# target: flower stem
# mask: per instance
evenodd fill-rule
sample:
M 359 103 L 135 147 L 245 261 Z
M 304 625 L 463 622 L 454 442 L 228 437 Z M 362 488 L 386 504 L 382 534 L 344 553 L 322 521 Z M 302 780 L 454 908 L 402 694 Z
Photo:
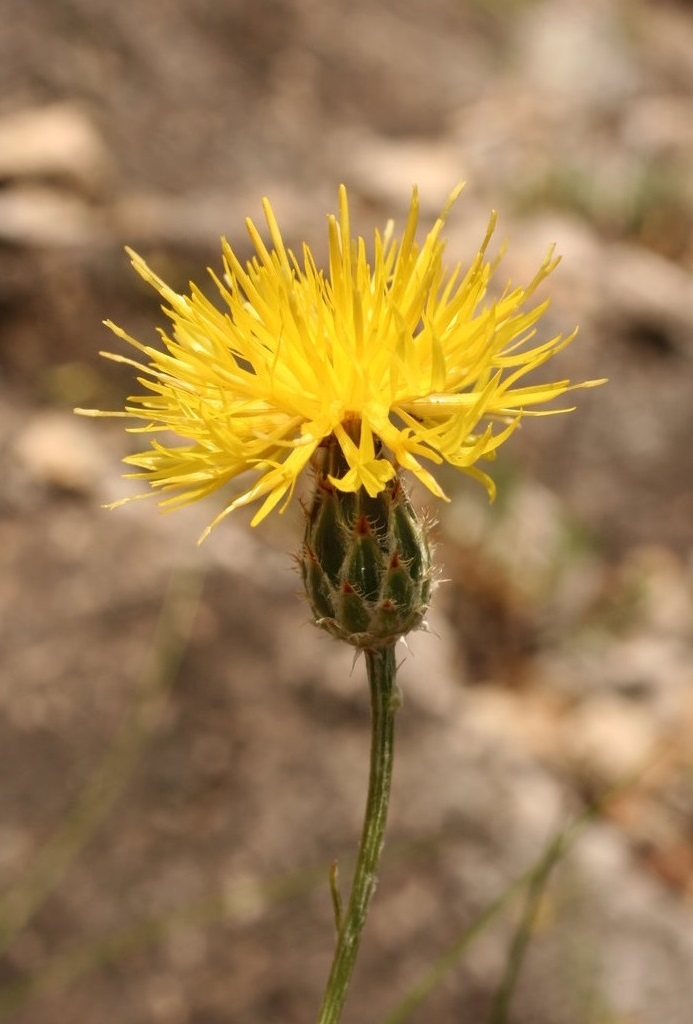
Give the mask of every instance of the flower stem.
M 341 920 L 333 961 L 318 1019 L 318 1024 L 336 1024 L 340 1021 L 357 955 L 368 910 L 377 882 L 376 874 L 382 848 L 387 817 L 393 765 L 394 745 L 394 724 L 399 698 L 395 680 L 397 671 L 393 644 L 382 649 L 365 652 L 371 696 L 372 724 L 369 787 L 362 834 L 350 897 Z

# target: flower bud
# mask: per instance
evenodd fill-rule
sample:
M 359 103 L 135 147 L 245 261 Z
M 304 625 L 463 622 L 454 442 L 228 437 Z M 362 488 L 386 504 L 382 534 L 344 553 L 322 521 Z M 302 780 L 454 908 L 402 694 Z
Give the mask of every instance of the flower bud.
M 317 625 L 360 649 L 374 649 L 394 644 L 399 638 L 423 624 L 432 591 L 432 565 L 425 525 L 413 509 L 399 477 L 395 476 L 377 496 L 371 498 L 363 487 L 356 492 L 342 492 L 331 483 L 328 472 L 318 471 L 313 501 L 308 511 L 303 548 L 299 557 L 305 590 Z

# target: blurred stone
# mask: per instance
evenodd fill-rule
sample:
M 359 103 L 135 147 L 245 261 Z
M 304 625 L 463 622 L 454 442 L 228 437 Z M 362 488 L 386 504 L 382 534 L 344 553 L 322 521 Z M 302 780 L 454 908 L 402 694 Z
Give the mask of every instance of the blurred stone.
M 347 180 L 354 183 L 360 193 L 394 210 L 409 208 L 413 184 L 419 187 L 422 215 L 437 217 L 451 191 L 462 178 L 462 165 L 456 148 L 447 139 L 433 140 L 426 138 L 392 138 L 351 131 L 336 140 L 343 157 Z
M 660 637 L 676 637 L 689 641 L 693 636 L 693 583 L 681 560 L 671 551 L 662 545 L 650 545 L 635 549 L 622 570 L 622 587 L 636 590 L 643 621 L 644 628 Z
M 586 949 L 598 947 L 599 953 L 589 968 L 602 1005 L 610 1008 L 609 1020 L 647 1024 L 688 1024 L 693 993 L 690 970 L 693 959 L 693 931 L 690 926 L 690 909 L 681 899 L 674 899 L 666 888 L 643 874 L 637 861 L 623 844 L 616 829 L 596 823 L 580 839 L 573 856 L 572 900 L 564 909 L 564 927 L 575 938 L 579 906 L 590 906 L 592 920 L 587 928 L 583 919 L 582 950 L 572 941 L 573 960 L 581 953 L 583 970 Z M 579 961 L 572 965 L 579 970 Z
M 506 272 L 525 280 L 536 267 L 536 261 L 543 256 L 550 245 L 555 244 L 563 262 L 550 279 L 550 291 L 554 305 L 570 303 L 585 316 L 598 319 L 602 329 L 624 334 L 632 323 L 659 325 L 664 333 L 670 332 L 673 344 L 688 354 L 693 353 L 693 344 L 690 340 L 693 323 L 693 285 L 689 271 L 663 256 L 631 243 L 605 243 L 594 228 L 574 215 L 553 212 L 539 214 L 521 224 L 522 246 L 511 246 L 502 264 Z M 580 334 L 579 342 L 571 352 L 584 349 L 589 341 Z
M 671 93 L 641 96 L 624 110 L 625 118 L 623 133 L 625 143 L 632 149 L 641 152 L 672 154 L 684 147 L 690 150 L 693 146 L 693 122 L 690 98 Z
M 565 719 L 560 744 L 568 760 L 582 777 L 608 785 L 623 783 L 632 775 L 643 769 L 654 751 L 661 733 L 648 710 L 610 696 L 594 696 Z
M 13 112 L 0 117 L 0 179 L 9 180 L 35 179 L 66 182 L 90 195 L 99 194 L 114 175 L 110 155 L 93 123 L 83 108 L 76 104 L 64 103 Z
M 690 272 L 657 254 L 633 245 L 616 244 L 602 250 L 602 258 L 594 268 L 601 285 L 602 318 L 610 325 L 620 327 L 620 334 L 628 333 L 629 325 L 651 329 L 653 344 L 661 336 L 660 348 L 662 356 L 674 351 L 691 358 L 693 354 L 693 283 Z
M 564 563 L 567 544 L 567 527 L 559 499 L 547 488 L 527 479 L 508 489 L 502 507 L 491 517 L 487 540 L 488 549 L 494 559 L 505 566 L 509 577 L 527 598 L 536 598 L 545 592 L 555 578 L 559 566 Z
M 187 1024 L 191 1019 L 191 1012 L 189 1004 L 186 998 L 184 988 L 175 975 L 170 972 L 162 976 L 158 975 L 153 977 L 147 982 L 145 994 L 146 1003 L 151 1015 L 151 1021 L 163 1024 Z
M 96 439 L 93 427 L 69 414 L 52 410 L 36 413 L 15 439 L 13 446 L 14 456 L 31 480 L 42 485 L 53 487 L 66 491 L 87 494 L 96 493 L 104 475 L 104 466 L 110 456 L 105 454 Z
M 0 191 L 0 241 L 25 246 L 77 246 L 96 245 L 108 235 L 103 218 L 79 197 L 65 192 L 38 185 L 24 185 L 19 188 Z
M 522 64 L 523 77 L 533 81 L 546 93 L 554 97 L 558 94 L 572 105 L 617 110 L 629 98 L 637 82 L 637 67 L 628 48 L 625 23 L 619 23 L 617 11 L 613 4 L 587 3 L 582 0 L 546 0 L 540 3 L 526 5 L 518 35 L 518 54 Z
M 254 180 L 252 188 L 235 189 L 231 191 L 214 189 L 177 196 L 146 190 L 138 190 L 122 195 L 114 205 L 112 211 L 113 226 L 119 237 L 134 245 L 174 246 L 189 250 L 197 246 L 218 248 L 220 234 L 225 237 L 240 254 L 249 244 L 244 220 L 249 216 L 258 226 L 260 231 L 264 231 L 264 219 L 260 199 L 264 195 L 269 197 L 286 243 L 295 244 L 294 239 L 310 238 L 319 228 L 322 239 L 324 232 L 321 211 L 336 208 L 337 188 L 317 190 L 308 195 L 288 182 L 263 176 Z
M 11 883 L 11 879 L 16 876 L 25 862 L 31 848 L 31 835 L 29 829 L 12 823 L 3 823 L 0 827 L 0 876 L 3 892 Z
M 547 758 L 554 761 L 560 742 L 561 723 L 564 712 L 560 699 L 549 691 L 543 692 L 537 691 L 517 692 L 499 686 L 485 685 L 474 692 L 466 712 L 468 728 L 493 737 L 506 749 L 526 751 L 539 758 Z

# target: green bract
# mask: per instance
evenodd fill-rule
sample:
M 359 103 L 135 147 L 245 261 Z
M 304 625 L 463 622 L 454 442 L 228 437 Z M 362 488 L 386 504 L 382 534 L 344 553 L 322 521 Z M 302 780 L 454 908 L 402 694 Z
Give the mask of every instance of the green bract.
M 303 548 L 299 559 L 306 592 L 317 625 L 360 649 L 375 649 L 394 644 L 400 637 L 421 626 L 429 604 L 432 587 L 431 555 L 424 525 L 416 514 L 398 476 L 391 480 L 380 494 L 371 498 L 363 487 L 354 493 L 337 491 L 326 475 L 318 474 L 314 498 L 308 514 Z

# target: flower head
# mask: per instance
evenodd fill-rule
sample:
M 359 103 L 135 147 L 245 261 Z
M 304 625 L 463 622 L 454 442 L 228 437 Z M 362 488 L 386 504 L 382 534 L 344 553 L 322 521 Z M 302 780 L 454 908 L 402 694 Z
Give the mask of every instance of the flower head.
M 163 506 L 191 503 L 251 470 L 257 475 L 224 509 L 215 522 L 239 506 L 261 500 L 253 525 L 290 496 L 300 473 L 326 444 L 339 444 L 344 472 L 330 482 L 343 493 L 364 489 L 371 498 L 385 490 L 400 468 L 409 471 L 436 496 L 446 498 L 431 468 L 446 462 L 482 480 L 493 496 L 493 483 L 477 464 L 491 458 L 524 417 L 576 387 L 598 383 L 525 383 L 524 378 L 558 353 L 575 335 L 535 343 L 535 328 L 548 303 L 527 301 L 559 262 L 551 250 L 527 287 L 508 287 L 497 299 L 486 298 L 494 264 L 485 257 L 496 217 L 469 269 L 444 267 L 442 229 L 459 187 L 421 244 L 417 243 L 418 197 L 415 189 L 402 235 L 395 237 L 392 224 L 376 234 L 370 255 L 363 237 L 352 238 L 346 189 L 339 188 L 339 214 L 328 218 L 329 262 L 327 273 L 318 269 L 307 245 L 300 258 L 286 248 L 269 201 L 262 201 L 271 242 L 268 246 L 251 220 L 245 222 L 256 254 L 244 265 L 223 240 L 224 278 L 211 274 L 224 306 L 222 310 L 191 283 L 189 295 L 177 294 L 130 250 L 134 269 L 164 298 L 163 310 L 173 324 L 170 335 L 162 330 L 163 349 L 143 344 L 112 323 L 107 326 L 141 353 L 139 359 L 102 353 L 136 368 L 144 393 L 131 397 L 122 412 L 88 414 L 125 416 L 142 422 L 131 431 L 164 434 L 147 449 L 124 460 L 138 469 L 131 476 L 166 494 Z M 171 444 L 170 431 L 182 441 Z

